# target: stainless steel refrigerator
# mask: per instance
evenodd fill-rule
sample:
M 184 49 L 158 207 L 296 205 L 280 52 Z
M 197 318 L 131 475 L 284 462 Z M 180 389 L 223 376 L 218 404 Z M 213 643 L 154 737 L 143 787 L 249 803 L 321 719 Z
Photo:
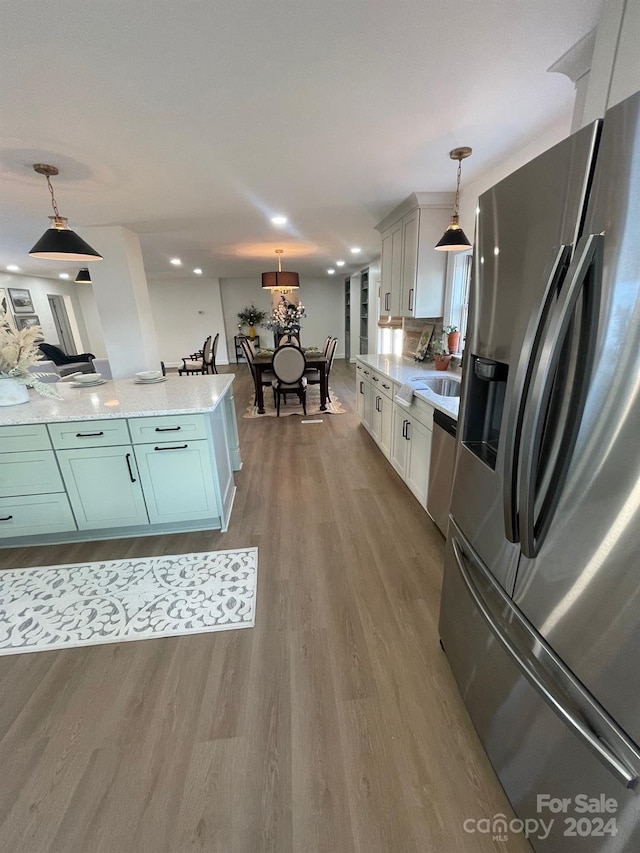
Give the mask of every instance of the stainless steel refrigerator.
M 518 817 L 529 824 L 508 826 L 506 832 L 525 831 L 534 849 L 548 853 L 640 851 L 640 327 L 640 93 L 608 111 L 606 117 L 565 140 L 484 193 L 479 201 L 455 476 L 446 549 L 440 623 L 441 640 L 469 714 Z M 488 830 L 499 836 L 504 827 L 497 818 Z M 480 831 L 474 817 L 470 815 L 469 831 Z

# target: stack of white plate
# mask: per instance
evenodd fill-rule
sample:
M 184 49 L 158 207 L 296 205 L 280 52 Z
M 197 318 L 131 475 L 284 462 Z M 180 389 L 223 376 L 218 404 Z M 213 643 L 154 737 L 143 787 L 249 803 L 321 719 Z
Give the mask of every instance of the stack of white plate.
M 162 375 L 160 369 L 155 371 L 143 371 L 136 373 L 135 382 L 139 384 L 153 384 L 165 381 L 167 377 Z
M 86 374 L 77 374 L 70 383 L 76 387 L 92 387 L 92 386 L 104 384 L 106 381 L 102 379 L 102 375 L 98 373 L 90 373 Z

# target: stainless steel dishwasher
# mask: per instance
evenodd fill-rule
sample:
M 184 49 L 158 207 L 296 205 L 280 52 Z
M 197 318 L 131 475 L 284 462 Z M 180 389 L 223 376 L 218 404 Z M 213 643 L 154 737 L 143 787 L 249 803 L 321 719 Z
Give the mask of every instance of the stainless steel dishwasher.
M 456 421 L 438 410 L 434 410 L 429 480 L 427 502 L 427 513 L 446 537 L 455 460 L 455 449 Z

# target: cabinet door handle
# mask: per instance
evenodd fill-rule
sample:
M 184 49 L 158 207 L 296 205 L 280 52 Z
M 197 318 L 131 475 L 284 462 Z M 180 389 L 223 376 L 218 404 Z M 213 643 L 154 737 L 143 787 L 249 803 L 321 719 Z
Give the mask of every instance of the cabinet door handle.
M 13 515 L 9 515 L 9 516 L 1 518 L 0 517 L 0 522 L 8 521 L 12 519 L 13 517 Z
M 128 453 L 126 455 L 126 460 L 130 478 L 131 482 L 134 483 L 136 482 L 136 478 L 134 478 L 130 459 L 131 455 L 132 454 Z
M 411 425 L 411 422 L 407 421 L 407 425 L 406 432 L 405 436 L 406 440 L 410 441 L 411 439 L 409 432 L 409 429 Z
M 408 422 L 406 419 L 404 421 L 403 419 L 402 437 L 405 438 L 406 438 L 406 429 Z
M 384 303 L 385 307 L 385 311 L 389 311 L 390 309 L 390 292 L 385 292 L 385 301 Z
M 363 381 L 360 381 L 360 393 L 363 394 L 364 394 L 363 385 Z
M 81 437 L 99 437 L 104 435 L 104 432 L 100 431 L 101 432 L 91 433 L 76 433 L 76 437 L 80 438 Z
M 153 450 L 157 451 L 176 450 L 188 448 L 188 444 L 183 444 L 185 445 L 166 447 L 161 447 L 155 446 Z
M 414 288 L 411 288 L 409 291 L 408 310 L 411 311 L 413 310 L 413 304 Z
M 181 426 L 175 426 L 177 427 L 172 427 L 160 428 L 156 427 L 155 430 L 157 432 L 178 431 L 181 430 Z

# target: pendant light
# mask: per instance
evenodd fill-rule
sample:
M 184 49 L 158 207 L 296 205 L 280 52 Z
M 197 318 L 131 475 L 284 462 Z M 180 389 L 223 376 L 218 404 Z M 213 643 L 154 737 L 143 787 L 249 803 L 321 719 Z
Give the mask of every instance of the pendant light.
M 49 217 L 52 223 L 50 227 L 37 242 L 28 254 L 33 257 L 50 260 L 75 261 L 88 261 L 103 260 L 102 256 L 72 230 L 68 228 L 67 218 L 60 216 L 49 177 L 58 175 L 59 171 L 57 167 L 39 163 L 33 165 L 33 169 L 39 174 L 45 175 L 50 193 L 54 215 Z
M 288 289 L 299 288 L 299 276 L 297 272 L 282 271 L 281 266 L 281 256 L 285 250 L 278 249 L 274 250 L 278 257 L 278 271 L 262 273 L 262 287 L 272 289 Z
M 454 210 L 450 223 L 440 241 L 436 244 L 435 249 L 441 251 L 458 251 L 472 248 L 471 244 L 461 228 L 459 224 L 459 200 L 461 169 L 461 161 L 472 154 L 472 149 L 469 147 L 460 147 L 450 151 L 450 159 L 458 161 L 457 182 Z
M 75 279 L 74 278 L 75 283 L 92 283 L 92 281 L 88 268 L 81 268 L 78 272 Z

